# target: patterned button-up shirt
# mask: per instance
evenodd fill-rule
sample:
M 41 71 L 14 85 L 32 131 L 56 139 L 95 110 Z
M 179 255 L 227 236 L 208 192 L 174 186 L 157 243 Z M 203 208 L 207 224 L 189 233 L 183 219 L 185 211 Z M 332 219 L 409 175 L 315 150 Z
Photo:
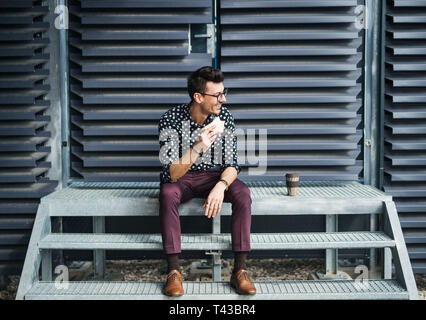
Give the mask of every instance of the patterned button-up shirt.
M 172 182 L 170 175 L 170 165 L 184 155 L 194 144 L 198 140 L 201 133 L 201 129 L 206 126 L 214 120 L 216 115 L 210 114 L 201 127 L 197 122 L 193 121 L 189 112 L 189 104 L 182 104 L 174 107 L 170 109 L 161 116 L 158 127 L 160 147 L 160 152 L 159 157 L 162 164 L 162 171 L 160 174 L 160 179 L 161 183 L 165 183 Z M 222 171 L 226 168 L 231 166 L 235 168 L 238 174 L 241 170 L 237 160 L 237 139 L 235 135 L 235 129 L 234 118 L 226 106 L 222 105 L 219 116 L 220 120 L 225 121 L 225 128 L 224 132 L 216 137 L 215 141 L 210 147 L 197 158 L 188 171 L 213 170 L 218 170 Z

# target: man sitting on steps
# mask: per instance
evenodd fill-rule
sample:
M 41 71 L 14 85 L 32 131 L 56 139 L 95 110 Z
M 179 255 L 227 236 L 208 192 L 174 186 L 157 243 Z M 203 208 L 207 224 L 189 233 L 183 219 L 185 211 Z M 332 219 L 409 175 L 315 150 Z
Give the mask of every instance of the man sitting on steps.
M 228 109 L 222 105 L 226 100 L 226 90 L 223 85 L 224 76 L 220 70 L 209 67 L 202 67 L 191 74 L 188 79 L 188 92 L 191 99 L 190 103 L 173 107 L 162 115 L 159 123 L 160 159 L 164 167 L 160 176 L 160 218 L 163 246 L 168 265 L 167 276 L 164 293 L 170 296 L 179 296 L 183 294 L 182 277 L 179 271 L 178 255 L 181 251 L 181 232 L 178 206 L 190 200 L 194 197 L 207 199 L 204 204 L 205 216 L 214 218 L 221 210 L 222 202 L 232 202 L 232 216 L 231 220 L 232 248 L 235 257 L 231 285 L 240 294 L 255 294 L 256 290 L 249 277 L 245 261 L 250 248 L 251 204 L 250 189 L 236 177 L 241 170 L 237 163 L 237 151 L 234 120 Z M 231 139 L 231 143 L 222 143 L 222 131 L 226 131 Z M 221 153 L 221 159 L 217 159 L 219 153 Z M 215 139 L 219 135 L 221 139 Z

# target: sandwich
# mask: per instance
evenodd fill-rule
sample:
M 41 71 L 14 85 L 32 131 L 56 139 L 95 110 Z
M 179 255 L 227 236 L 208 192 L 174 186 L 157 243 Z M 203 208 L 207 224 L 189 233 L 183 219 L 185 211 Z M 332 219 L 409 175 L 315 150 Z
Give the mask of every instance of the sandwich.
M 225 121 L 221 121 L 218 115 L 212 122 L 205 127 L 203 128 L 206 129 L 207 129 L 214 125 L 216 125 L 216 130 L 215 130 L 218 135 L 222 134 L 224 131 Z

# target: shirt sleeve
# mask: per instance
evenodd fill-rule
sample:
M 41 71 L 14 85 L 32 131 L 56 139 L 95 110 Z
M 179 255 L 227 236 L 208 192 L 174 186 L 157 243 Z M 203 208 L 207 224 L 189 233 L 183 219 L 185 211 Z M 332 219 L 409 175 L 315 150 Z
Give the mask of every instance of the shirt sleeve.
M 168 117 L 163 115 L 160 119 L 158 127 L 159 143 L 160 144 L 159 159 L 162 166 L 162 170 L 160 174 L 160 179 L 161 183 L 167 183 L 172 182 L 170 174 L 170 167 L 172 163 L 179 159 L 179 137 L 177 131 L 174 127 L 173 123 Z
M 234 119 L 231 113 L 228 111 L 226 116 L 225 123 L 225 129 L 230 136 L 228 139 L 225 135 L 225 142 L 223 150 L 222 171 L 229 167 L 233 167 L 237 170 L 237 174 L 239 174 L 242 168 L 238 164 L 237 142 L 237 138 L 235 134 L 235 128 Z

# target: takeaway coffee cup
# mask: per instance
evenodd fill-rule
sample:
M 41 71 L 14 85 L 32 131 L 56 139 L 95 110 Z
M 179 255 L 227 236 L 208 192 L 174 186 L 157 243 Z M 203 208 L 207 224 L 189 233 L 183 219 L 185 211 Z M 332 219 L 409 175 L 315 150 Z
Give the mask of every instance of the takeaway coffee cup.
M 295 173 L 287 173 L 286 176 L 286 183 L 288 194 L 291 196 L 296 196 L 299 182 L 299 174 Z

